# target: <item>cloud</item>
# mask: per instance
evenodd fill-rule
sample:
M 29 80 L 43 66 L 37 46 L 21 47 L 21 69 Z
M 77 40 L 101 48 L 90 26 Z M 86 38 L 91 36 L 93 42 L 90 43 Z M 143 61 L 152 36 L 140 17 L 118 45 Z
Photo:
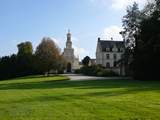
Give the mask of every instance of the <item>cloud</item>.
M 112 26 L 106 27 L 103 31 L 101 35 L 102 38 L 104 39 L 111 40 L 112 37 L 113 39 L 114 40 L 122 40 L 122 36 L 118 33 L 123 30 L 122 29 L 122 28 L 118 26 L 114 25 Z
M 134 3 L 132 2 L 137 2 L 141 8 L 142 7 L 145 5 L 146 1 L 147 0 L 112 0 L 112 4 L 111 7 L 117 10 L 123 9 L 127 9 L 125 8 L 129 5 L 132 5 Z
M 108 0 L 88 0 L 92 3 L 96 3 L 94 4 L 99 5 L 100 4 L 105 6 L 109 4 Z
M 117 10 L 122 10 L 127 9 L 125 8 L 129 5 L 132 5 L 134 3 L 132 2 L 137 2 L 138 3 L 140 8 L 142 8 L 145 4 L 147 1 L 148 0 L 88 0 L 92 3 L 94 3 L 98 5 L 106 6 L 110 6 L 112 9 Z
M 62 43 L 61 42 L 60 40 L 53 37 L 50 38 L 58 45 Z
M 85 48 L 84 50 L 84 48 L 73 45 L 74 51 L 75 56 L 80 56 L 81 57 L 89 53 L 88 52 Z
M 72 37 L 72 42 L 79 42 L 79 39 L 77 37 L 73 36 Z
M 52 37 L 51 38 L 60 49 L 61 52 L 63 52 L 64 44 L 65 44 L 64 41 L 61 41 L 63 40 L 59 38 L 59 39 Z

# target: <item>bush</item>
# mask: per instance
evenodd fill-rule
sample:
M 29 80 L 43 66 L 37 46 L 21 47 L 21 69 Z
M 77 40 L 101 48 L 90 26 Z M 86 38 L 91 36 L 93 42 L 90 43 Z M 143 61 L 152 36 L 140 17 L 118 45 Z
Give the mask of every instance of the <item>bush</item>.
M 76 74 L 80 74 L 81 73 L 81 69 L 77 69 L 73 72 Z
M 117 76 L 119 75 L 114 72 L 110 70 L 106 70 L 104 69 L 100 71 L 97 73 L 97 76 L 109 77 L 113 76 Z
M 81 73 L 85 75 L 96 76 L 103 77 L 114 76 L 118 76 L 116 73 L 110 70 L 107 70 L 103 67 L 99 65 L 96 65 L 92 66 L 83 66 L 79 71 L 75 71 Z

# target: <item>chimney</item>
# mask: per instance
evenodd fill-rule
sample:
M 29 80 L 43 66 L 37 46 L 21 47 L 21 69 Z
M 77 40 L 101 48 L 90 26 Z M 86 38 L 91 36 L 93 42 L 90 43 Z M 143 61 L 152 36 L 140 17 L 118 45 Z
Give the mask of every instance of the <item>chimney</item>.
M 98 43 L 100 41 L 100 37 L 98 37 Z

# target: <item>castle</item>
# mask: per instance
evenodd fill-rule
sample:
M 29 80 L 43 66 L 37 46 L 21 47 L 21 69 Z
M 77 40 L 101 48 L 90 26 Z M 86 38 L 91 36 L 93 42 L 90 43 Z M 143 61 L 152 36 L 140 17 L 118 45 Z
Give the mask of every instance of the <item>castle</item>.
M 124 43 L 124 41 L 113 41 L 113 38 L 110 39 L 112 40 L 101 40 L 99 37 L 98 39 L 96 53 L 96 64 L 101 65 L 107 69 L 111 70 L 119 74 L 120 75 L 125 75 L 123 66 L 122 66 L 119 64 L 118 64 L 122 58 L 122 57 L 124 53 L 125 48 Z

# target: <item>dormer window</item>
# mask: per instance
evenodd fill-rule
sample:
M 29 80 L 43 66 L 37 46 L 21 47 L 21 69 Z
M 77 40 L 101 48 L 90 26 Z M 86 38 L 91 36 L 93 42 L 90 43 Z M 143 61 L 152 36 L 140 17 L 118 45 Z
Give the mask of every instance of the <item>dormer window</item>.
M 117 52 L 117 48 L 115 46 L 113 49 L 114 52 Z

